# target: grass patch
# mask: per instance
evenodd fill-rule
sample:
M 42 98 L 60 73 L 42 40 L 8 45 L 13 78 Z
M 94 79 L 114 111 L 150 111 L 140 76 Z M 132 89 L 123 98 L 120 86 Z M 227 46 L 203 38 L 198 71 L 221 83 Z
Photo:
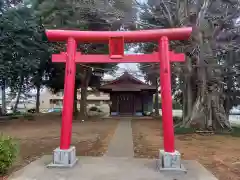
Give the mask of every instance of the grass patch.
M 173 117 L 173 121 L 175 125 L 176 124 L 182 121 L 182 117 Z M 162 116 L 152 116 L 154 119 L 162 121 Z
M 233 127 L 233 129 L 230 134 L 231 136 L 236 137 L 240 137 L 240 127 Z
M 175 134 L 191 134 L 195 133 L 196 129 L 192 128 L 177 127 L 176 126 L 174 130 Z
M 233 137 L 240 137 L 240 127 L 232 127 L 232 130 L 231 131 L 227 130 L 229 131 L 226 130 L 222 131 L 215 131 L 215 134 L 220 135 L 228 135 L 229 137 L 229 135 Z
M 33 114 L 29 113 L 25 113 L 23 116 L 24 119 L 30 121 L 31 121 L 35 120 Z
M 19 117 L 23 116 L 19 114 L 11 114 L 9 117 L 8 115 L 9 119 L 19 119 Z
M 154 116 L 152 117 L 156 120 L 162 121 L 162 116 Z

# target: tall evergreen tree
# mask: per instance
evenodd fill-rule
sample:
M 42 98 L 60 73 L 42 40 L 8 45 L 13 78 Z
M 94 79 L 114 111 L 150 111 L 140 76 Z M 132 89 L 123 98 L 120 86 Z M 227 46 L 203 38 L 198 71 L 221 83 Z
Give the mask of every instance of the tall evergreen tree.
M 117 10 L 116 6 L 120 6 L 115 2 L 109 3 L 111 2 L 95 0 L 91 1 L 78 1 L 66 0 L 62 1 L 58 0 L 53 1 L 41 0 L 36 0 L 34 1 L 29 1 L 37 16 L 41 17 L 42 22 L 45 28 L 69 29 L 82 30 L 115 30 L 119 29 L 125 21 L 127 20 L 123 21 L 125 15 L 123 9 L 126 8 L 130 9 L 133 8 L 120 3 L 121 7 Z M 114 72 L 116 69 L 116 64 L 87 64 L 83 65 L 79 64 L 77 66 L 77 72 L 75 86 L 75 112 L 77 112 L 77 95 L 76 90 L 81 86 L 81 101 L 80 110 L 82 118 L 86 118 L 86 107 L 87 87 L 100 85 L 101 77 L 96 76 L 91 72 L 94 70 L 108 72 Z M 50 88 L 55 92 L 56 92 L 63 88 L 64 74 L 65 65 L 61 64 L 52 64 L 50 63 L 47 69 L 49 77 L 49 80 L 46 85 Z M 79 50 L 84 53 L 104 53 L 102 54 L 108 53 L 107 45 L 101 44 L 79 44 Z M 65 51 L 65 44 L 55 43 L 55 52 Z
M 16 110 L 19 99 L 21 94 L 29 90 L 32 86 L 31 79 L 33 75 L 39 67 L 41 61 L 46 61 L 45 57 L 48 52 L 49 48 L 46 39 L 43 38 L 44 34 L 44 30 L 40 24 L 39 21 L 33 13 L 31 9 L 21 4 L 10 8 L 2 13 L 0 23 L 1 30 L 0 55 L 1 66 L 0 70 L 1 78 L 2 82 L 7 82 L 7 84 L 11 89 L 11 90 L 17 94 L 17 99 L 14 110 Z

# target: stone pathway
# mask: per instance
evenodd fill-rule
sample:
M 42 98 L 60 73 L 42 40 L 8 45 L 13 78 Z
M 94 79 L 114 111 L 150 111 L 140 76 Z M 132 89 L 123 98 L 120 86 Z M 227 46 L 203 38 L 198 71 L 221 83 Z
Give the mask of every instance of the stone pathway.
M 113 157 L 134 157 L 133 143 L 132 132 L 131 123 L 131 119 L 122 119 L 118 121 L 120 122 L 119 123 L 114 135 L 111 140 L 107 151 L 104 156 Z

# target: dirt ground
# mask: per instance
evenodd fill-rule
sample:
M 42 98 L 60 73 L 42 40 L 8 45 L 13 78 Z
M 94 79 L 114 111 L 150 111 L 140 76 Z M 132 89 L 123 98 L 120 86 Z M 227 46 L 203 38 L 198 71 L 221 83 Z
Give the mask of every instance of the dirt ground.
M 19 144 L 19 148 L 20 150 L 18 159 L 11 170 L 11 172 L 16 170 L 24 166 L 34 160 L 46 154 L 51 154 L 54 149 L 59 146 L 60 140 L 60 133 L 61 119 L 59 115 L 58 116 L 47 116 L 37 117 L 34 121 L 30 121 L 14 120 L 7 122 L 0 122 L 0 132 L 5 135 L 9 135 L 15 138 Z M 107 149 L 107 147 L 112 135 L 114 132 L 117 125 L 117 120 L 112 119 L 106 120 L 100 120 L 91 120 L 82 122 L 76 120 L 73 122 L 72 137 L 72 145 L 76 146 L 77 154 L 79 156 L 100 156 L 104 154 Z
M 194 135 L 176 135 L 176 139 L 175 142 L 177 150 L 181 152 L 183 159 L 190 160 L 196 160 L 206 167 L 209 170 L 220 180 L 240 180 L 240 137 L 235 137 L 219 135 L 211 135 L 205 136 L 193 134 Z M 153 158 L 158 158 L 158 150 L 162 148 L 162 144 L 161 129 L 161 123 L 157 120 L 134 120 L 132 123 L 134 144 L 135 157 Z

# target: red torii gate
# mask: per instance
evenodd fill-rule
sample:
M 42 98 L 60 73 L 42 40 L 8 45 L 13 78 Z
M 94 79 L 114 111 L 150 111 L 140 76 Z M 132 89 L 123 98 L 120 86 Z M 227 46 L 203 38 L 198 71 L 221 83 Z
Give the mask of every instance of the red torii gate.
M 156 63 L 160 63 L 160 80 L 161 86 L 162 108 L 163 129 L 164 143 L 164 151 L 160 151 L 160 163 L 164 169 L 177 169 L 181 168 L 180 161 L 180 154 L 174 149 L 174 133 L 172 109 L 171 79 L 170 62 L 183 62 L 185 58 L 184 54 L 177 54 L 169 50 L 169 40 L 183 40 L 188 39 L 192 31 L 192 27 L 187 27 L 183 28 L 177 28 L 153 30 L 131 31 L 82 31 L 60 30 L 46 30 L 47 37 L 51 41 L 67 41 L 67 52 L 62 52 L 59 54 L 52 54 L 52 62 L 66 62 L 65 77 L 63 107 L 60 148 L 57 148 L 54 152 L 53 164 L 50 166 L 72 166 L 76 163 L 75 149 L 74 147 L 70 147 L 71 141 L 73 110 L 74 92 L 76 68 L 76 63 L 142 63 L 147 62 Z M 152 41 L 159 41 L 159 51 L 148 54 L 124 55 L 124 43 L 143 42 L 150 42 Z M 80 52 L 77 52 L 77 42 L 84 43 L 109 43 L 109 55 L 85 55 Z

